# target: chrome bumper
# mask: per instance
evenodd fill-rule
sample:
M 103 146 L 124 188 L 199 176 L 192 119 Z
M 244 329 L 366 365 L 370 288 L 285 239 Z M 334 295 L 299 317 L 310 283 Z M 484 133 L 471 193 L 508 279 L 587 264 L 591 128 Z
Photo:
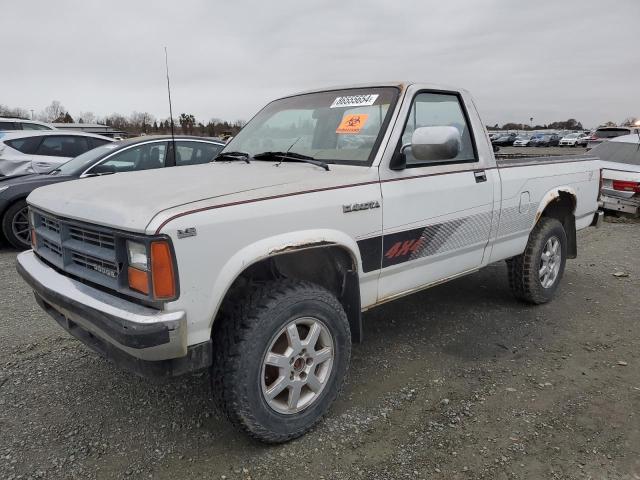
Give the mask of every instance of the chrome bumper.
M 639 202 L 635 199 L 626 199 L 613 197 L 603 194 L 600 200 L 600 206 L 606 210 L 616 211 L 621 212 L 632 214 L 636 214 L 640 211 L 640 207 Z
M 17 255 L 17 271 L 33 289 L 39 305 L 57 321 L 64 329 L 90 347 L 111 358 L 127 356 L 146 361 L 157 361 L 184 357 L 188 354 L 186 313 L 182 311 L 174 312 L 164 312 L 152 309 L 109 294 L 61 274 L 38 258 L 32 250 Z M 121 352 L 113 352 L 114 348 Z

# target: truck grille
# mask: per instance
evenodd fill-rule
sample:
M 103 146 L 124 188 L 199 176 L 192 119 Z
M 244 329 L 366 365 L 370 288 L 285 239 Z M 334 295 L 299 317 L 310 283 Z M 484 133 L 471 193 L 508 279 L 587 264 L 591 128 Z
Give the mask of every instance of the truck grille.
M 33 226 L 35 230 L 36 246 L 35 251 L 42 258 L 61 270 L 79 278 L 116 290 L 120 290 L 122 265 L 118 260 L 118 250 L 114 233 L 107 228 L 84 224 L 80 222 L 58 218 L 38 211 L 33 211 Z

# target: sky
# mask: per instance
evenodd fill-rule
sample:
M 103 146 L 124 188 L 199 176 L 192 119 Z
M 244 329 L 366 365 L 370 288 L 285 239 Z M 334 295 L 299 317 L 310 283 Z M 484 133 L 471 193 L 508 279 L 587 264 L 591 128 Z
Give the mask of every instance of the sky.
M 59 100 L 73 116 L 88 110 L 101 117 L 117 112 L 124 115 L 144 110 L 159 118 L 168 118 L 164 49 L 168 48 L 174 116 L 188 112 L 204 123 L 210 119 L 247 120 L 269 101 L 297 91 L 338 85 L 396 80 L 409 80 L 463 87 L 472 93 L 485 123 L 528 122 L 531 116 L 536 125 L 575 117 L 587 127 L 640 115 L 640 0 L 560 0 L 474 0 L 405 1 L 239 0 L 223 2 L 210 0 L 101 1 L 34 0 L 3 3 L 0 33 L 0 104 L 40 111 L 53 100 Z

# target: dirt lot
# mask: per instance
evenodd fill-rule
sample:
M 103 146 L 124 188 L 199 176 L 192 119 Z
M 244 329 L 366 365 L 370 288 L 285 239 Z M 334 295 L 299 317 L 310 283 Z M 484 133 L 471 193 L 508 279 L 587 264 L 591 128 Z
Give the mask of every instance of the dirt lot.
M 519 304 L 509 295 L 504 264 L 493 265 L 481 272 L 373 310 L 366 314 L 366 342 L 355 347 L 348 385 L 326 421 L 303 438 L 282 446 L 263 446 L 232 430 L 213 408 L 207 374 L 198 374 L 155 385 L 118 370 L 71 338 L 40 311 L 13 268 L 15 252 L 0 250 L 0 312 L 0 478 L 102 478 L 293 479 L 297 478 L 564 479 L 640 479 L 640 224 L 605 223 L 602 229 L 580 232 L 580 258 L 569 262 L 559 295 L 552 303 L 537 308 Z

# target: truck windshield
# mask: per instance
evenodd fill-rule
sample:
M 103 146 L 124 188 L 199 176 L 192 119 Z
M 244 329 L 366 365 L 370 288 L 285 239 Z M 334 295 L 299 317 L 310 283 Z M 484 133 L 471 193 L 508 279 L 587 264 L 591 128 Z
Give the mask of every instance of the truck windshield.
M 269 104 L 258 113 L 221 152 L 245 152 L 252 157 L 265 152 L 288 152 L 302 155 L 328 163 L 367 165 L 371 163 L 376 152 L 378 144 L 388 122 L 398 97 L 399 90 L 393 87 L 338 90 L 306 94 L 280 99 Z

